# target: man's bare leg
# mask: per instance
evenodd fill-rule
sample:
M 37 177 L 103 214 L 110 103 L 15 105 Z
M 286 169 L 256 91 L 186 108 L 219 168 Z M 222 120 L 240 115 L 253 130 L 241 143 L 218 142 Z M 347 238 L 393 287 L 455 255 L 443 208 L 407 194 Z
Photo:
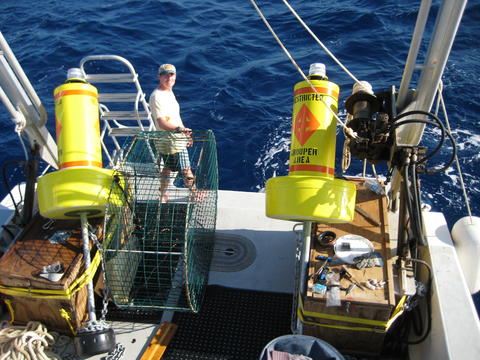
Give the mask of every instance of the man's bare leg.
M 208 191 L 198 189 L 195 184 L 195 178 L 192 171 L 191 172 L 191 168 L 186 168 L 188 169 L 183 170 L 184 182 L 186 186 L 188 186 L 191 192 L 192 200 L 196 202 L 200 202 L 203 199 L 208 195 Z
M 184 180 L 184 184 L 192 190 L 196 189 L 195 188 L 195 184 L 194 180 L 195 180 L 193 173 L 190 167 L 182 171 Z
M 167 167 L 163 167 L 163 168 L 160 175 L 160 190 L 161 202 L 164 203 L 168 202 L 169 198 L 168 193 L 168 186 L 170 181 L 170 177 L 171 171 Z

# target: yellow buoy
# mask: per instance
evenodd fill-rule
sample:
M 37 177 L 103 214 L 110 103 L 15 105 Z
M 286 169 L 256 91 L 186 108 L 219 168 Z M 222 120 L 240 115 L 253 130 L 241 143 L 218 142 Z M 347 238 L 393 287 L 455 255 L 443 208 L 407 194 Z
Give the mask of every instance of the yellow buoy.
M 339 86 L 327 80 L 323 64 L 312 64 L 309 79 L 315 90 L 305 81 L 297 83 L 294 88 L 291 145 L 289 163 L 289 176 L 270 178 L 266 185 L 266 213 L 268 217 L 287 220 L 300 221 L 347 222 L 353 220 L 356 194 L 355 185 L 347 181 L 334 178 L 336 134 L 336 120 L 332 113 L 337 111 L 338 106 Z
M 102 168 L 102 160 L 98 100 L 98 93 L 96 88 L 86 82 L 80 69 L 70 69 L 65 83 L 54 90 L 56 131 L 59 165 L 59 170 L 45 175 L 39 178 L 37 187 L 39 210 L 42 216 L 53 219 L 66 219 L 79 218 L 82 213 L 90 217 L 103 216 L 108 200 L 111 185 L 113 178 L 113 170 Z
M 113 178 L 113 170 L 93 167 L 72 167 L 46 174 L 38 179 L 38 196 L 39 210 L 42 216 L 53 219 L 70 219 L 79 218 L 81 213 L 86 213 L 88 217 L 92 217 L 103 216 L 109 198 L 110 190 Z
M 54 92 L 55 106 L 55 111 L 56 133 L 58 152 L 59 169 L 62 169 L 75 166 L 87 166 L 102 167 L 102 155 L 101 150 L 98 99 L 98 93 L 96 88 L 80 78 L 69 78 L 65 83 L 57 87 Z

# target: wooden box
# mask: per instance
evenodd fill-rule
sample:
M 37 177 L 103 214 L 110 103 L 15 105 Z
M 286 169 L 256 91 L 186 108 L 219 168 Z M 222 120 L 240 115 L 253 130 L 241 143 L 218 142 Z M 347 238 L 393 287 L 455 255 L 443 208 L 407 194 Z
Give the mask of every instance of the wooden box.
M 336 235 L 337 239 L 343 235 L 354 234 L 367 238 L 381 255 L 384 266 L 366 268 L 359 270 L 352 265 L 330 265 L 328 270 L 339 271 L 342 266 L 350 273 L 356 282 L 363 284 L 370 279 L 375 279 L 386 282 L 384 289 L 370 290 L 364 286 L 364 292 L 357 287 L 346 296 L 346 291 L 340 291 L 341 297 L 341 306 L 326 306 L 326 295 L 314 293 L 312 289 L 314 280 L 309 276 L 306 280 L 308 289 L 304 297 L 300 299 L 299 316 L 304 324 L 304 334 L 318 337 L 328 342 L 343 353 L 375 355 L 381 351 L 386 330 L 395 306 L 395 301 L 392 268 L 392 256 L 390 248 L 387 219 L 386 198 L 363 188 L 363 181 L 356 180 L 357 192 L 356 206 L 365 212 L 370 219 L 356 211 L 353 222 L 340 224 L 315 224 L 312 230 L 312 239 L 316 239 L 319 234 L 325 231 L 333 231 Z M 309 275 L 315 274 L 324 261 L 314 259 L 319 255 L 334 257 L 334 246 L 321 246 L 313 240 L 310 253 Z M 353 283 L 343 277 L 340 283 L 340 287 L 347 288 Z
M 80 220 L 57 220 L 53 222 L 37 215 L 16 242 L 11 246 L 0 260 L 0 295 L 10 304 L 9 308 L 13 315 L 15 324 L 24 325 L 29 321 L 33 320 L 42 322 L 48 329 L 71 335 L 72 331 L 70 325 L 75 329 L 82 326 L 87 317 L 87 286 L 75 286 L 75 280 L 86 271 L 83 264 L 82 243 L 82 237 L 80 227 Z M 44 266 L 50 265 L 58 261 L 64 265 L 64 275 L 57 281 L 51 281 L 39 276 Z M 52 236 L 60 231 L 72 231 L 64 243 L 58 243 Z M 90 222 L 98 227 L 100 220 Z M 70 290 L 77 292 L 69 295 Z M 70 324 L 66 319 L 68 313 Z

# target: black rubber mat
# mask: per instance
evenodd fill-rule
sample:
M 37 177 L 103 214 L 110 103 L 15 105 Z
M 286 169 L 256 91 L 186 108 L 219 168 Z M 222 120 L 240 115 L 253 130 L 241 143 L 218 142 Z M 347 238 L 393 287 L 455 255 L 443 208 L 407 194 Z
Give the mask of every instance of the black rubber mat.
M 136 322 L 141 323 L 160 324 L 163 313 L 162 311 L 157 311 L 135 310 L 134 309 L 128 310 L 117 309 L 114 305 L 109 305 L 107 314 L 106 319 L 108 321 L 113 321 Z M 96 306 L 97 312 L 97 317 L 100 318 L 101 316 L 101 304 Z
M 208 286 L 203 304 L 199 313 L 176 313 L 172 322 L 179 326 L 174 337 L 162 359 L 171 360 L 256 360 L 266 344 L 276 337 L 291 333 L 290 327 L 292 300 L 292 295 L 233 289 L 216 286 Z

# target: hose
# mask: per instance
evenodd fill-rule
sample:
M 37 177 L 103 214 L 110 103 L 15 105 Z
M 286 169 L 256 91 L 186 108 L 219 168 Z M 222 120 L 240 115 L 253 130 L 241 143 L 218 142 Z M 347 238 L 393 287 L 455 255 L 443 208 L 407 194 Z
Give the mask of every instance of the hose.
M 431 315 L 431 292 L 432 274 L 432 270 L 430 265 L 426 262 L 422 260 L 410 258 L 406 260 L 408 261 L 415 262 L 424 265 L 428 271 L 427 292 L 425 296 L 426 306 L 426 329 L 420 338 L 412 341 L 405 340 L 408 345 L 416 345 L 421 343 L 427 338 L 431 331 L 432 320 Z M 418 306 L 414 311 L 417 312 L 411 315 L 416 316 L 421 322 L 421 314 Z M 414 329 L 419 330 L 418 327 L 419 325 L 414 323 Z M 421 329 L 423 331 L 423 325 Z
M 431 113 L 424 111 L 417 110 L 419 111 L 412 111 L 404 113 L 398 116 L 394 119 L 395 123 L 393 125 L 391 129 L 392 131 L 403 125 L 414 123 L 421 123 L 434 126 L 440 129 L 442 134 L 442 137 L 439 143 L 433 151 L 426 155 L 416 162 L 416 164 L 420 164 L 424 162 L 428 159 L 434 156 L 440 149 L 443 145 L 445 137 L 445 135 L 448 137 L 452 145 L 452 155 L 450 159 L 443 167 L 437 168 L 425 169 L 425 173 L 430 174 L 438 173 L 443 172 L 451 166 L 455 160 L 457 155 L 456 144 L 454 139 L 450 132 L 446 130 L 443 124 L 439 118 L 435 115 Z M 400 119 L 411 115 L 424 115 L 432 117 L 435 121 L 435 122 L 423 119 L 412 119 L 408 120 L 398 121 Z

